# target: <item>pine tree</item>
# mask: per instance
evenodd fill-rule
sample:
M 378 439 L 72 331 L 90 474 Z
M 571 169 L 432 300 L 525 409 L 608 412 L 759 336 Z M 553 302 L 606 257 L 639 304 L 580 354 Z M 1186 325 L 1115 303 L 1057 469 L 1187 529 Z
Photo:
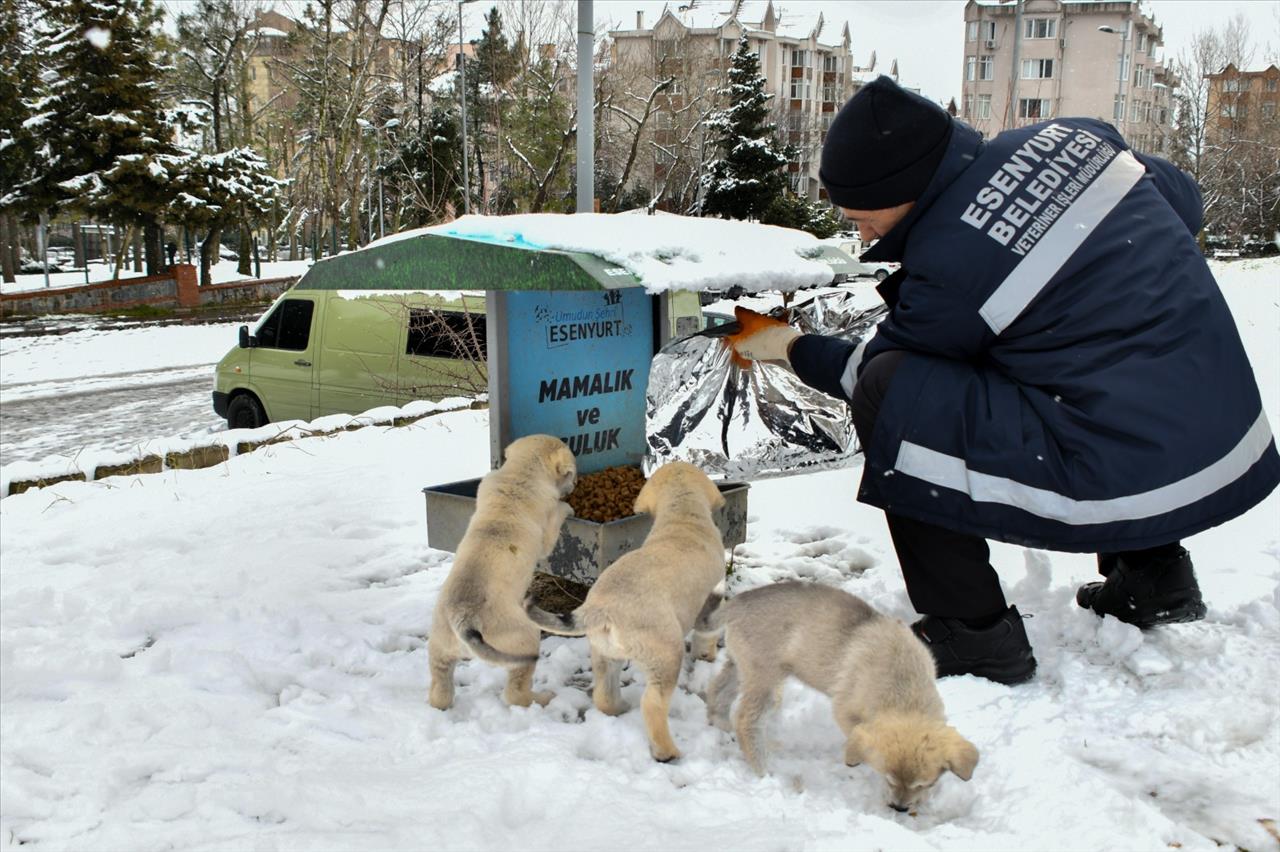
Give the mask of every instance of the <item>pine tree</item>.
M 434 105 L 421 134 L 408 136 L 380 172 L 394 187 L 392 202 L 398 204 L 403 223 L 410 227 L 420 227 L 440 221 L 452 212 L 454 216 L 463 209 L 461 187 L 461 151 L 460 122 L 452 111 Z
M 781 168 L 796 155 L 790 147 L 780 148 L 773 134 L 777 126 L 768 120 L 768 103 L 772 95 L 765 93 L 765 82 L 760 73 L 758 56 L 750 48 L 744 35 L 732 59 L 728 75 L 728 84 L 720 93 L 730 101 L 728 108 L 716 112 L 708 119 L 707 126 L 716 136 L 716 144 L 722 156 L 713 162 L 702 180 L 704 191 L 701 210 L 704 215 L 741 219 L 758 219 L 775 199 L 782 195 L 787 182 Z
M 25 124 L 30 115 L 22 95 L 37 76 L 36 64 L 30 37 L 31 10 L 26 0 L 0 0 L 0 272 L 5 282 L 13 282 L 19 261 L 17 249 L 18 216 L 23 213 L 22 196 L 15 188 L 29 180 L 36 139 Z
M 214 246 L 221 231 L 244 222 L 257 223 L 268 215 L 284 182 L 274 177 L 266 161 L 249 148 L 234 148 L 223 152 L 208 154 L 193 151 L 171 161 L 174 198 L 168 206 L 169 215 L 189 228 L 207 231 L 214 238 L 205 240 L 201 246 L 200 261 L 201 285 L 210 284 Z
M 146 236 L 148 272 L 157 273 L 163 262 L 159 221 L 171 196 L 166 163 L 174 154 L 162 116 L 158 85 L 163 68 L 157 62 L 160 14 L 150 0 L 37 0 L 41 15 L 35 50 L 43 63 L 41 95 L 27 104 L 33 115 L 26 124 L 42 139 L 35 153 L 32 178 L 19 187 L 31 207 L 52 213 L 68 211 L 96 217 L 135 231 L 142 228 Z
M 763 211 L 759 221 L 763 223 L 807 231 L 820 239 L 826 239 L 834 236 L 841 231 L 841 224 L 830 208 L 810 201 L 790 193 L 785 193 L 774 198 Z

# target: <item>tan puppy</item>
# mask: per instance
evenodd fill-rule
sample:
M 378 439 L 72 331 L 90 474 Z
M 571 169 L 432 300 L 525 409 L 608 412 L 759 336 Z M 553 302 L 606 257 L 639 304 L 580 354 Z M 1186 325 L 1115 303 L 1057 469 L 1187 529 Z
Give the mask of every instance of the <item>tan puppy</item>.
M 514 706 L 528 706 L 533 700 L 543 705 L 553 697 L 550 692 L 532 693 L 531 686 L 540 640 L 539 630 L 530 624 L 522 606 L 537 561 L 550 553 L 572 508 L 562 500 L 574 487 L 577 469 L 572 453 L 560 439 L 542 434 L 519 438 L 506 448 L 504 465 L 482 478 L 477 491 L 476 506 L 436 604 L 429 637 L 431 681 L 429 699 L 432 706 L 442 710 L 450 708 L 454 695 L 453 672 L 459 660 L 473 656 L 510 669 L 504 699 Z
M 944 770 L 950 770 L 963 780 L 969 780 L 979 759 L 976 748 L 946 724 L 942 702 L 935 685 L 935 663 L 930 653 L 905 624 L 879 613 L 857 597 L 832 587 L 787 581 L 749 591 L 730 600 L 699 623 L 704 643 L 724 626 L 727 660 L 706 694 L 709 722 L 728 730 L 730 707 L 739 691 L 741 698 L 735 719 L 737 739 L 747 761 L 757 773 L 764 774 L 764 761 L 758 741 L 760 719 L 775 701 L 788 674 L 831 697 L 836 720 L 846 737 L 845 762 L 851 767 L 867 761 L 888 783 L 888 805 L 899 811 L 908 811 L 923 799 Z
M 725 577 L 724 547 L 711 513 L 725 503 L 716 485 L 696 467 L 684 462 L 672 462 L 658 469 L 638 494 L 634 510 L 654 515 L 653 528 L 640 548 L 622 556 L 604 571 L 588 593 L 583 605 L 567 616 L 556 616 L 530 605 L 528 614 L 539 627 L 554 634 L 570 636 L 586 635 L 590 642 L 594 682 L 593 697 L 597 709 L 615 716 L 629 709 L 619 697 L 619 674 L 623 661 L 634 660 L 647 677 L 641 707 L 654 759 L 665 762 L 681 756 L 668 727 L 669 704 L 683 663 L 684 641 L 712 591 Z M 714 657 L 714 639 L 708 652 Z

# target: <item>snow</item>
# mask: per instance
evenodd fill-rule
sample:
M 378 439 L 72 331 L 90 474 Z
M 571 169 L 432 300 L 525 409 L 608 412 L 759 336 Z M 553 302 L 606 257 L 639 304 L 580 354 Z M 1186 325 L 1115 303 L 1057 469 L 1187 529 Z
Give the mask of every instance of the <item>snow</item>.
M 98 27 L 90 27 L 85 31 L 84 36 L 87 41 L 94 47 L 99 50 L 104 50 L 108 48 L 111 42 L 112 37 L 109 29 Z
M 970 783 L 947 775 L 915 817 L 885 809 L 870 769 L 844 767 L 829 700 L 792 682 L 774 721 L 770 776 L 752 777 L 731 737 L 705 724 L 701 695 L 720 663 L 691 662 L 673 701 L 672 728 L 685 758 L 664 766 L 649 759 L 639 710 L 607 718 L 590 706 L 588 648 L 582 639 L 545 639 L 535 685 L 558 693 L 548 708 L 508 709 L 501 701 L 502 672 L 478 661 L 460 667 L 457 705 L 446 714 L 428 708 L 425 634 L 451 556 L 426 547 L 421 487 L 479 475 L 487 464 L 489 435 L 485 412 L 462 410 L 391 430 L 375 427 L 264 448 L 209 469 L 57 485 L 0 500 L 0 849 L 26 844 L 64 849 L 884 849 L 1275 849 L 1263 820 L 1280 818 L 1280 732 L 1276 688 L 1280 666 L 1280 493 L 1239 519 L 1189 540 L 1210 608 L 1206 621 L 1145 632 L 1077 610 L 1071 600 L 1076 585 L 1095 576 L 1090 558 L 994 545 L 992 559 L 1025 621 L 1041 667 L 1032 683 L 1010 688 L 969 677 L 939 681 L 950 722 L 978 746 L 982 757 Z M 789 576 L 841 586 L 897 617 L 912 618 L 881 514 L 854 501 L 858 469 L 760 482 L 751 488 L 748 541 L 736 550 L 732 593 Z M 1254 362 L 1270 422 L 1280 424 L 1280 261 L 1214 264 Z M 642 678 L 625 672 L 624 698 L 637 708 Z
M 262 279 L 296 276 L 304 274 L 311 264 L 311 260 L 278 261 L 272 262 L 264 260 L 261 264 Z M 45 290 L 43 273 L 16 274 L 16 282 L 0 284 L 0 291 L 4 294 Z M 210 267 L 214 284 L 253 279 L 237 272 L 238 262 L 234 260 L 222 260 Z M 81 286 L 86 285 L 84 270 L 50 273 L 50 289 Z M 112 264 L 92 261 L 89 270 L 90 284 L 111 280 Z M 121 268 L 119 278 L 124 279 L 144 276 L 146 272 L 137 272 L 129 268 Z M 198 257 L 193 251 L 192 262 L 198 266 Z M 182 261 L 184 254 L 180 249 L 178 259 Z M 51 254 L 50 265 L 57 263 Z
M 553 249 L 594 254 L 633 273 L 650 293 L 678 290 L 720 290 L 737 285 L 751 292 L 763 290 L 792 290 L 831 282 L 831 267 L 814 258 L 822 249 L 816 237 L 805 232 L 751 222 L 682 216 L 640 217 L 612 214 L 581 213 L 577 214 L 529 214 L 505 216 L 464 216 L 450 223 L 404 232 L 370 243 L 364 250 L 427 234 L 446 235 L 537 249 Z

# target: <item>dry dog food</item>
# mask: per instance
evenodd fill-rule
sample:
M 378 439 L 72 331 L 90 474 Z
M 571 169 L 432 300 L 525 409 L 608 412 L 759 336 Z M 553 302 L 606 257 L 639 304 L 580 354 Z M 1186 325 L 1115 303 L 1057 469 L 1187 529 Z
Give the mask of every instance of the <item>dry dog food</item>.
M 628 466 L 617 466 L 579 477 L 574 490 L 567 496 L 567 501 L 573 509 L 576 517 L 601 523 L 605 523 L 632 515 L 634 502 L 646 479 L 639 468 Z

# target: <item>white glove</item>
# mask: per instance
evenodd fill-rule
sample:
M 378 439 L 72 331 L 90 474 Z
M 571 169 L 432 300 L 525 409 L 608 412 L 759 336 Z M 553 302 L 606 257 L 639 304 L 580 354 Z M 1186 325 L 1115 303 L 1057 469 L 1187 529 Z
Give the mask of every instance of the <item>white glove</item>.
M 726 338 L 727 343 L 732 349 L 740 366 L 750 368 L 750 361 L 782 361 L 789 364 L 789 347 L 802 334 L 782 320 L 740 307 L 735 307 L 735 316 L 742 328 L 739 332 Z

